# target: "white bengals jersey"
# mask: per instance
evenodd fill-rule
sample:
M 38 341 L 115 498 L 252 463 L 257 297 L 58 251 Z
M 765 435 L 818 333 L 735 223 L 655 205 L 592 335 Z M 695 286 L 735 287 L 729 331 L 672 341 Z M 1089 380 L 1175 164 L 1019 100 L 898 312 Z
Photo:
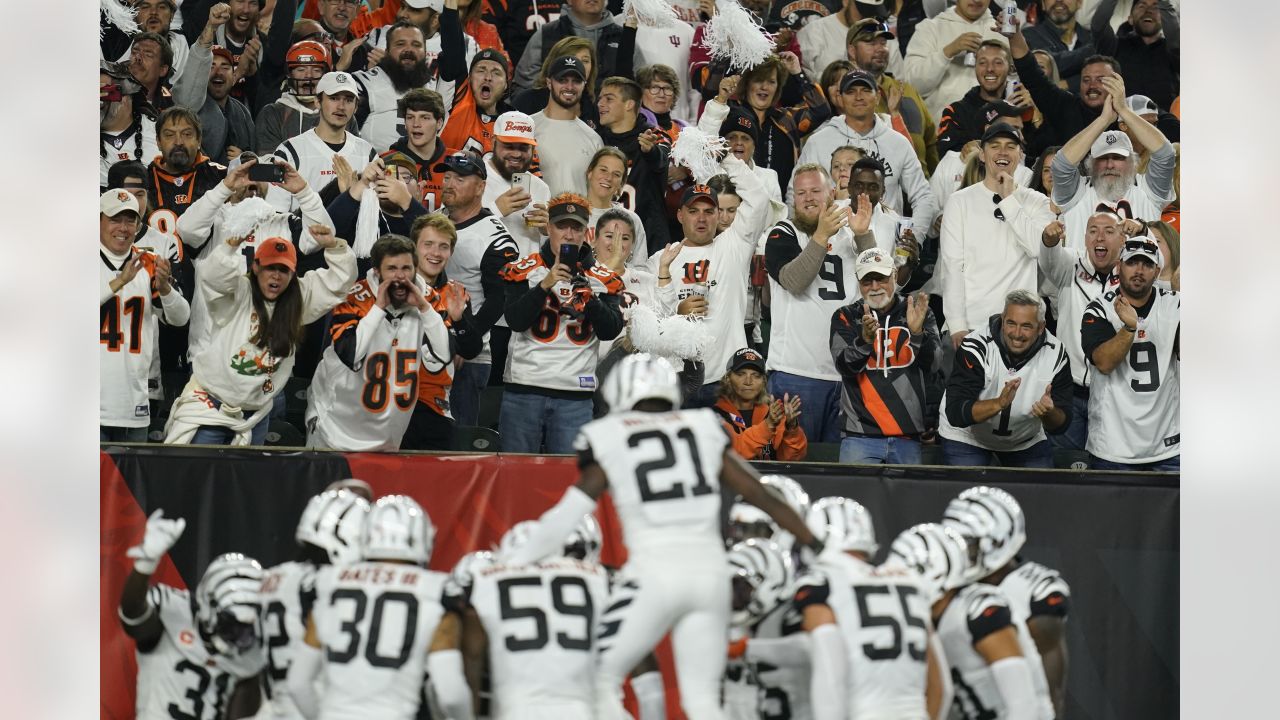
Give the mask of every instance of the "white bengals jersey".
M 135 246 L 144 251 L 153 253 L 168 260 L 173 269 L 185 258 L 184 247 L 177 235 L 175 225 L 177 217 L 172 211 L 166 210 L 152 212 L 147 220 L 147 225 L 142 236 L 135 241 Z M 149 376 L 149 396 L 151 400 L 160 401 L 164 400 L 164 393 L 161 383 L 161 365 L 159 353 L 154 353 L 152 357 Z M 188 333 L 195 313 L 194 303 L 189 303 Z M 159 347 L 159 328 L 157 324 L 152 339 L 155 347 Z
M 529 565 L 495 565 L 479 570 L 474 576 L 469 599 L 486 632 L 493 703 L 492 717 L 503 720 L 521 718 L 533 707 L 557 710 L 562 720 L 589 720 L 593 715 L 595 653 L 595 631 L 606 604 L 609 578 L 601 565 L 568 558 L 553 558 Z
M 176 288 L 163 298 L 151 289 L 157 255 L 131 247 L 126 255 L 116 256 L 100 246 L 100 335 L 99 356 L 100 378 L 100 425 L 115 427 L 146 427 L 150 424 L 149 379 L 158 347 L 158 320 L 162 315 L 168 325 L 185 325 L 189 317 L 189 304 Z M 112 292 L 108 284 L 118 277 L 122 268 L 140 253 L 143 259 L 141 267 L 133 278 L 117 292 Z
M 357 173 L 364 169 L 377 155 L 372 145 L 367 141 L 350 132 L 346 132 L 343 146 L 336 151 L 319 138 L 314 127 L 305 132 L 284 141 L 275 150 L 274 155 L 287 161 L 295 168 L 311 189 L 321 192 L 327 184 L 336 179 L 332 164 L 334 155 L 342 155 Z M 266 200 L 280 212 L 291 212 L 299 208 L 298 199 L 280 186 L 273 185 L 269 188 Z
M 450 365 L 449 334 L 440 315 L 433 310 L 423 313 L 412 307 L 381 309 L 376 304 L 379 283 L 374 269 L 369 269 L 366 278 L 356 283 L 344 301 L 334 308 L 330 332 L 332 342 L 325 348 L 313 378 L 306 413 L 309 446 L 347 451 L 397 451 L 419 397 L 420 368 L 436 374 Z M 432 293 L 420 276 L 413 278 L 425 296 Z
M 368 104 L 369 113 L 360 129 L 359 136 L 373 145 L 374 149 L 380 153 L 386 151 L 402 136 L 403 120 L 397 117 L 397 104 L 403 93 L 397 91 L 387 73 L 380 66 L 353 73 L 353 77 L 362 89 L 360 101 Z
M 457 240 L 446 268 L 446 273 L 449 278 L 462 284 L 471 298 L 472 308 L 477 313 L 484 304 L 486 295 L 482 279 L 482 271 L 487 255 L 491 258 L 502 255 L 519 258 L 519 245 L 496 215 L 485 209 L 480 215 L 456 224 Z M 486 330 L 483 340 L 483 347 L 479 355 L 467 362 L 487 364 L 492 362 L 489 334 Z M 505 321 L 499 320 L 497 324 L 505 327 Z
M 289 561 L 266 570 L 260 592 L 263 609 L 262 628 L 267 656 L 267 667 L 264 676 L 264 703 L 270 708 L 257 717 L 274 720 L 302 720 L 302 716 L 289 693 L 286 680 L 288 671 L 298 648 L 304 641 L 306 617 L 311 613 L 315 595 L 315 566 L 308 563 Z
M 709 408 L 658 413 L 632 412 L 615 413 L 585 424 L 575 440 L 575 448 L 586 458 L 598 463 L 607 476 L 610 494 L 620 520 L 630 557 L 677 552 L 672 561 L 705 551 L 724 565 L 724 547 L 720 527 L 721 498 L 720 479 L 724 453 L 730 441 L 717 415 Z
M 835 366 L 828 341 L 832 314 L 841 307 L 859 297 L 859 287 L 855 272 L 857 253 L 852 233 L 845 227 L 827 242 L 827 251 L 817 276 L 798 296 L 787 290 L 770 274 L 772 333 L 767 369 L 832 382 L 839 381 L 841 377 Z M 778 251 L 785 258 L 793 258 L 811 243 L 811 237 L 788 220 L 781 220 L 768 231 L 765 250 L 766 261 L 771 269 L 779 263 Z
M 802 611 L 788 599 L 772 610 L 751 628 L 751 637 L 744 656 L 758 690 L 758 709 L 760 718 L 784 718 L 790 720 L 807 720 L 812 717 L 812 709 L 810 685 L 811 670 L 808 639 L 804 632 Z M 791 652 L 776 650 L 780 644 L 790 644 Z M 797 662 L 786 662 L 778 657 L 796 658 Z M 772 652 L 765 649 L 767 643 L 775 648 Z
M 848 675 L 846 679 L 851 717 L 873 720 L 926 720 L 925 691 L 927 680 L 927 653 L 931 629 L 930 604 L 924 595 L 917 576 L 907 569 L 889 566 L 874 566 L 843 553 L 836 556 L 824 557 L 798 581 L 795 602 L 798 607 L 825 602 L 835 615 L 848 655 Z
M 1024 651 L 1030 659 L 1033 655 L 1038 665 L 1033 663 L 1033 683 L 1040 705 L 1049 708 L 1050 718 L 1053 714 L 1053 706 L 1047 678 L 1040 655 L 1030 634 L 1029 622 L 1031 618 L 1042 616 L 1065 618 L 1069 611 L 1070 588 L 1057 571 L 1033 562 L 1025 562 L 1004 578 L 998 586 L 1009 600 L 1011 612 L 1016 623 L 1021 624 L 1026 631 Z
M 108 181 L 108 173 L 111 166 L 118 162 L 136 160 L 145 166 L 150 164 L 152 160 L 160 154 L 157 143 L 154 120 L 141 115 L 141 149 L 138 155 L 138 126 L 132 125 L 118 135 L 101 132 L 100 175 L 100 187 L 106 189 Z
M 1026 449 L 1047 438 L 1042 421 L 1032 414 L 1032 406 L 1043 396 L 1044 390 L 1069 362 L 1065 349 L 1053 334 L 1045 330 L 1043 342 L 1020 368 L 1013 370 L 1006 362 L 1004 354 L 994 337 L 995 330 L 989 324 L 967 335 L 963 340 L 954 361 L 985 373 L 986 382 L 977 400 L 998 398 L 1005 384 L 1017 377 L 1022 381 L 1009 409 L 985 421 L 961 428 L 952 425 L 945 412 L 940 413 L 939 433 L 942 437 L 998 452 L 1008 452 Z M 945 392 L 941 405 L 946 408 L 947 398 Z
M 424 46 L 424 61 L 433 71 L 431 78 L 424 87 L 440 93 L 447 111 L 454 106 L 455 82 L 443 80 L 435 69 L 442 47 L 441 34 L 438 32 L 426 40 Z M 386 49 L 387 34 L 391 26 L 387 25 L 371 30 L 368 34 L 366 44 L 369 48 Z M 465 48 L 465 61 L 468 68 L 479 49 L 478 42 L 469 34 L 463 31 L 463 37 Z M 394 118 L 395 107 L 393 103 L 392 110 L 393 121 L 397 123 L 396 134 L 403 134 L 403 120 Z M 446 117 L 441 119 L 441 128 L 447 120 L 448 115 L 446 111 Z M 358 81 L 364 79 L 358 76 L 362 73 L 355 73 Z M 378 150 L 384 151 L 385 147 Z
M 561 308 L 572 301 L 575 290 L 568 282 L 558 282 L 547 295 L 543 307 L 533 325 L 525 331 L 511 334 L 504 376 L 504 382 L 548 389 L 575 392 L 589 392 L 596 389 L 597 348 L 599 339 L 589 319 L 579 320 L 562 312 Z M 539 251 L 509 265 L 501 272 L 504 281 L 524 283 L 529 289 L 539 285 L 550 271 L 543 253 Z M 595 296 L 619 296 L 623 289 L 622 278 L 602 264 L 596 264 L 582 274 Z
M 1180 298 L 1178 293 L 1157 288 L 1144 317 L 1140 309 L 1136 334 L 1128 354 L 1109 374 L 1093 372 L 1089 402 L 1089 433 L 1086 450 L 1091 454 L 1108 461 L 1120 463 L 1144 463 L 1168 459 L 1180 454 Z M 1109 329 L 1112 335 L 1122 324 L 1114 309 L 1117 288 L 1086 306 L 1081 328 L 1088 356 L 1089 335 Z
M 320 703 L 320 720 L 412 720 L 418 711 L 425 673 L 427 651 L 443 611 L 440 601 L 446 575 L 409 564 L 368 561 L 341 567 L 325 566 L 318 571 L 316 579 L 316 599 L 312 614 L 316 632 L 325 653 L 324 679 L 326 688 Z
M 1101 200 L 1091 182 L 1081 177 L 1075 196 L 1061 207 L 1060 217 L 1065 227 L 1065 247 L 1087 251 L 1085 237 L 1089 217 L 1100 211 L 1111 211 L 1123 219 L 1133 219 L 1155 221 L 1162 217 L 1163 211 L 1174 199 L 1173 193 L 1164 198 L 1156 197 L 1148 183 L 1146 174 L 1142 173 L 1119 201 L 1112 203 Z
M 1006 717 L 1006 707 L 990 667 L 974 646 L 989 635 L 1008 627 L 1014 628 L 1033 677 L 1038 673 L 1043 677 L 1043 671 L 1033 645 L 1028 653 L 1029 636 L 1024 626 L 1014 619 L 1008 598 L 995 586 L 977 583 L 960 589 L 947 606 L 938 622 L 937 630 L 951 672 L 954 688 L 952 716 L 965 720 L 1000 720 Z M 1041 704 L 1039 715 L 1041 720 L 1052 720 L 1052 707 L 1046 708 Z
M 138 650 L 136 654 L 138 668 L 136 720 L 168 720 L 181 717 L 190 720 L 221 720 L 237 681 L 253 679 L 265 667 L 266 655 L 260 645 L 236 658 L 209 651 L 196 627 L 189 592 L 160 584 L 148 589 L 148 601 L 155 608 L 164 630 L 156 645 L 147 651 Z

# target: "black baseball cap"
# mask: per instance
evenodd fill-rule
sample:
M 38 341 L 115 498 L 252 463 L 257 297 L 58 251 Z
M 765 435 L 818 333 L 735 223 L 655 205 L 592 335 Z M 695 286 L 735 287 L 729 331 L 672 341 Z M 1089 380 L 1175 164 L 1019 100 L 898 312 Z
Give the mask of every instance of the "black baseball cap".
M 1024 141 L 1021 132 L 1013 126 L 1003 122 L 998 122 L 989 126 L 983 134 L 981 140 L 981 144 L 985 145 L 989 142 L 999 137 L 1005 137 L 1013 140 L 1020 145 L 1024 145 Z
M 762 355 L 750 347 L 742 348 L 735 352 L 730 361 L 727 368 L 727 372 L 734 372 L 746 368 L 752 368 L 763 374 L 765 373 L 765 360 Z
M 718 199 L 715 193 L 709 186 L 702 184 L 694 184 L 687 187 L 682 196 L 681 203 L 681 207 L 687 207 L 695 201 L 700 199 L 704 199 L 710 201 L 712 205 L 718 208 Z
M 570 55 L 565 55 L 553 61 L 548 69 L 547 77 L 555 79 L 558 79 L 569 73 L 574 73 L 581 79 L 586 80 L 586 73 L 581 62 L 576 56 Z
M 469 70 L 474 70 L 479 61 L 488 60 L 497 63 L 503 67 L 509 78 L 510 74 L 510 62 L 506 55 L 500 51 L 494 48 L 487 48 L 477 52 L 470 64 Z
M 859 69 L 854 69 L 845 74 L 841 80 L 840 85 L 841 94 L 849 91 L 856 85 L 861 85 L 873 91 L 877 89 L 877 83 L 875 79 L 871 74 Z
M 981 109 L 981 115 L 986 125 L 995 122 L 998 117 L 1022 117 L 1022 110 L 1008 102 L 1001 100 L 986 103 Z
M 758 140 L 758 124 L 756 118 L 750 113 L 738 105 L 731 105 L 728 114 L 719 129 L 719 135 L 726 138 L 729 132 L 742 132 L 748 134 L 754 142 Z
M 573 220 L 585 228 L 589 223 L 589 210 L 584 198 L 571 197 L 554 200 L 548 207 L 548 222 L 553 224 L 566 219 Z
M 433 172 L 440 173 L 451 171 L 463 176 L 477 175 L 483 178 L 487 178 L 487 172 L 482 161 L 470 153 L 462 152 L 457 152 L 446 157 L 434 166 Z

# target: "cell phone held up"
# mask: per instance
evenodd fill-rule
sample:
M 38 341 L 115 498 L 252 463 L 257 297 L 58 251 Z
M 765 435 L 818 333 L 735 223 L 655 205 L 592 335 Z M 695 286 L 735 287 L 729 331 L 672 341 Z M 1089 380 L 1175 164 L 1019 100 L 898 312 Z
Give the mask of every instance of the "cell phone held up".
M 527 191 L 530 191 L 532 183 L 531 182 L 531 173 L 527 172 L 518 172 L 511 175 L 511 186 L 521 188 Z
M 283 181 L 284 167 L 268 160 L 260 160 L 248 168 L 248 180 L 255 182 L 263 182 L 276 183 Z
M 571 273 L 576 273 L 578 269 L 579 246 L 565 243 L 561 245 L 559 252 L 559 263 L 564 265 L 569 269 Z

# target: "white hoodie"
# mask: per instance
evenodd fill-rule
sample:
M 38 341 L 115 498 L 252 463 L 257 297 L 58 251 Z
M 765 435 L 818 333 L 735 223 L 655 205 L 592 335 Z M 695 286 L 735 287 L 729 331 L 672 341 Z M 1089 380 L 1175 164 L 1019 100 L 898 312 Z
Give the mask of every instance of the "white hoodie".
M 1008 39 L 991 29 L 996 22 L 990 12 L 983 12 L 975 22 L 969 22 L 958 14 L 954 6 L 932 18 L 926 19 L 917 25 L 904 60 L 900 79 L 914 86 L 924 100 L 932 117 L 940 118 L 946 106 L 962 98 L 968 90 L 978 83 L 974 67 L 965 64 L 966 53 L 959 53 L 949 60 L 944 53 L 944 48 L 963 33 L 974 32 L 980 34 L 982 40 L 997 40 L 1008 48 Z
M 825 123 L 810 135 L 795 167 L 808 163 L 816 163 L 827 169 L 834 151 L 843 146 L 850 145 L 860 148 L 870 157 L 880 161 L 885 169 L 883 202 L 896 212 L 902 213 L 904 192 L 911 205 L 914 227 L 930 229 L 939 209 L 911 142 L 877 114 L 872 127 L 866 135 L 860 134 L 848 125 L 843 116 L 838 116 Z M 792 207 L 794 203 L 793 179 L 788 185 L 787 206 Z

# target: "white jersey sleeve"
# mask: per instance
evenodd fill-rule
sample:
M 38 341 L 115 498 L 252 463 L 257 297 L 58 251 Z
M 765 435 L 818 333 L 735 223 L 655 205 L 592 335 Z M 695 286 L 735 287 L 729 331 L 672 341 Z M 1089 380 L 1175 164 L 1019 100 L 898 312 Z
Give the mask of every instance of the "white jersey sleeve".
M 260 592 L 263 606 L 262 626 L 267 657 L 267 668 L 264 674 L 264 701 L 270 708 L 266 717 L 272 720 L 302 720 L 302 716 L 290 696 L 286 680 L 294 655 L 304 641 L 306 618 L 310 615 L 315 595 L 315 566 L 300 562 L 287 562 L 266 570 Z

